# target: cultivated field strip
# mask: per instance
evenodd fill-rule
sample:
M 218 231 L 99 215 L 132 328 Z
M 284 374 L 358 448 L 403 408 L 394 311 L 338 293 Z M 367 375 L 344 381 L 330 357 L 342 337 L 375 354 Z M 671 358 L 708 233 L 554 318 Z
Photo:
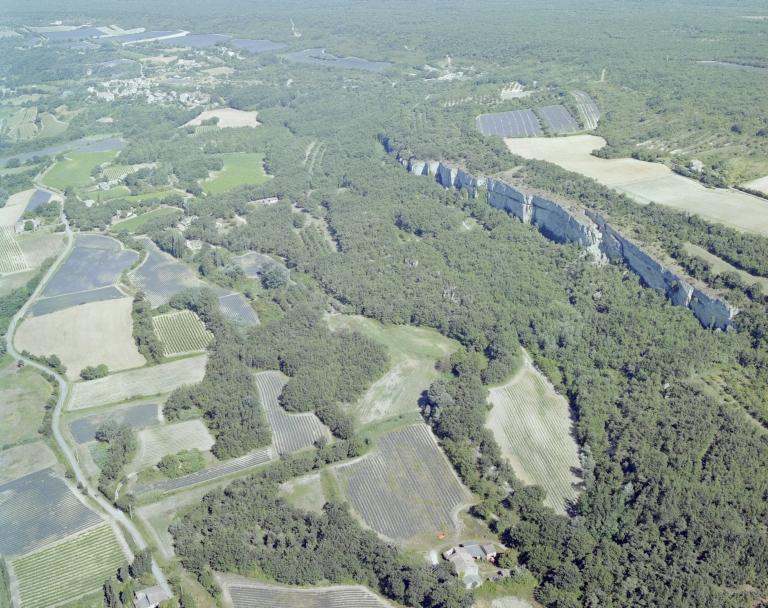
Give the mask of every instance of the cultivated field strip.
M 597 106 L 590 96 L 585 92 L 576 90 L 571 92 L 577 102 L 583 123 L 585 129 L 592 130 L 597 128 L 599 119 L 601 115 Z
M 33 210 L 42 204 L 49 202 L 51 198 L 51 194 L 43 190 L 37 189 L 27 204 L 24 212 Z
M 20 478 L 0 486 L 0 553 L 9 556 L 25 554 L 34 549 L 51 543 L 100 523 L 102 519 L 78 500 L 63 481 L 56 476 L 51 467 Z
M 165 455 L 176 454 L 182 450 L 197 449 L 201 451 L 208 451 L 214 445 L 214 440 L 204 423 L 199 419 L 195 419 L 168 425 L 144 428 L 137 433 L 138 448 L 135 458 L 127 467 L 128 472 L 138 471 L 157 464 Z
M 47 314 L 82 304 L 119 299 L 128 297 L 115 286 L 109 286 L 98 289 L 52 297 L 40 298 L 29 308 L 25 317 L 33 317 Z
M 200 125 L 195 128 L 195 134 L 194 132 L 195 137 L 208 133 L 215 132 L 219 131 L 221 129 L 216 125 Z
M 161 251 L 150 239 L 142 237 L 138 239 L 148 250 L 147 258 L 141 265 L 129 274 L 131 281 L 145 292 L 153 307 L 159 306 L 168 302 L 173 295 L 182 291 L 188 287 L 199 287 L 205 284 L 196 275 L 194 271 L 168 254 Z
M 391 605 L 363 587 L 359 586 L 338 586 L 316 589 L 289 588 L 263 585 L 251 585 L 225 584 L 233 603 L 234 608 L 383 608 Z
M 42 292 L 41 297 L 47 297 L 65 295 L 116 285 L 123 270 L 130 267 L 138 257 L 138 252 L 124 249 L 120 242 L 110 238 L 96 235 L 78 235 L 73 251 Z
M 168 492 L 192 486 L 241 471 L 270 462 L 272 458 L 270 450 L 266 448 L 220 464 L 201 471 L 174 479 L 158 482 L 137 488 L 132 492 L 136 495 L 145 494 L 151 492 Z
M 333 468 L 346 496 L 369 527 L 392 539 L 407 540 L 425 532 L 432 533 L 455 530 L 454 511 L 468 500 L 468 495 L 436 443 L 428 427 L 422 423 L 413 426 L 381 436 L 374 451 L 356 462 Z
M 316 440 L 322 437 L 329 438 L 329 433 L 314 413 L 288 414 L 280 405 L 278 399 L 281 392 L 288 379 L 282 374 L 278 372 L 260 372 L 255 375 L 256 382 L 261 398 L 272 432 L 276 451 L 280 454 L 299 451 L 313 446 Z
M 529 109 L 527 110 L 513 111 L 491 114 L 482 115 L 477 118 L 477 128 L 484 136 L 497 135 L 503 137 L 539 137 L 543 136 L 538 119 L 533 111 Z
M 258 319 L 254 311 L 241 294 L 237 293 L 219 296 L 219 302 L 222 313 L 230 319 L 244 322 L 253 325 L 258 324 Z
M 546 124 L 554 133 L 559 134 L 575 133 L 580 130 L 579 125 L 573 117 L 563 105 L 557 105 L 540 108 L 539 111 Z
M 114 181 L 121 180 L 129 174 L 131 174 L 134 172 L 134 168 L 130 165 L 126 166 L 117 165 L 113 165 L 108 167 L 103 170 L 103 174 L 107 181 Z
M 253 278 L 257 277 L 267 265 L 276 263 L 273 259 L 268 256 L 254 252 L 250 252 L 242 256 L 233 259 L 238 261 L 248 277 Z
M 185 310 L 180 312 L 157 316 L 153 318 L 154 329 L 165 348 L 166 357 L 183 353 L 205 350 L 213 338 L 212 334 L 206 329 L 204 324 L 193 311 Z
M 92 416 L 83 417 L 72 421 L 69 425 L 70 432 L 77 443 L 87 443 L 95 440 L 95 434 L 102 422 L 109 419 L 114 419 L 120 422 L 128 422 L 135 429 L 158 425 L 160 421 L 158 414 L 158 403 L 148 403 Z
M 22 608 L 36 608 L 54 605 L 83 594 L 99 589 L 106 579 L 115 573 L 118 568 L 126 563 L 127 559 L 111 527 L 106 524 L 86 531 L 76 537 L 15 561 L 12 564 L 18 582 Z
M 203 380 L 208 356 L 204 355 L 184 359 L 148 368 L 142 368 L 108 376 L 103 378 L 85 382 L 78 382 L 73 385 L 68 410 L 82 409 L 122 401 L 133 397 L 157 395 L 170 392 L 181 386 L 195 384 Z
M 568 405 L 564 398 L 556 393 L 535 369 L 527 366 L 506 386 L 491 389 L 489 399 L 494 406 L 487 423 L 518 476 L 527 483 L 541 485 L 547 492 L 545 504 L 564 514 L 567 506 L 579 496 L 575 486 L 580 481 L 571 470 L 580 468 L 576 443 L 571 435 L 571 423 Z
M 27 269 L 27 265 L 23 253 L 13 237 L 13 229 L 10 227 L 0 227 L 0 274 L 7 274 L 22 271 Z

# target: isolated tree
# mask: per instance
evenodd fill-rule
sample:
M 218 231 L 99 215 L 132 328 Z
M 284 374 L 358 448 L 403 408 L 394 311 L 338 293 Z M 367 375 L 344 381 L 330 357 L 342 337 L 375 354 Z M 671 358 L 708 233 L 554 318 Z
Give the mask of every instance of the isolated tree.
M 34 222 L 31 220 L 26 220 L 24 224 L 24 230 L 26 231 L 30 231 L 34 230 Z
M 269 266 L 264 272 L 263 279 L 265 287 L 269 289 L 276 289 L 285 286 L 288 282 L 289 276 L 289 272 L 287 268 L 280 264 L 274 263 Z
M 110 418 L 101 423 L 96 432 L 95 437 L 98 441 L 105 442 L 109 442 L 116 436 L 119 431 L 120 426 L 117 420 Z

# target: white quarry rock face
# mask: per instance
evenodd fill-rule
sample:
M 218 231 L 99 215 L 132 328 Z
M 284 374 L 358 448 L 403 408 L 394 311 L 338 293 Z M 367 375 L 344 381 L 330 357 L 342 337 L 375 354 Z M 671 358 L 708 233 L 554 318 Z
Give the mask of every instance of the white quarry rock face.
M 522 222 L 535 224 L 545 236 L 560 243 L 577 242 L 595 257 L 597 264 L 601 265 L 610 260 L 620 260 L 639 275 L 645 284 L 668 297 L 674 305 L 688 307 L 705 327 L 724 329 L 736 327 L 732 320 L 740 310 L 721 299 L 695 288 L 681 277 L 611 227 L 599 213 L 588 209 L 584 210 L 585 216 L 549 199 L 519 191 L 510 185 L 493 178 L 477 179 L 456 168 L 451 168 L 441 163 L 430 163 L 411 161 L 408 165 L 410 171 L 419 175 L 435 174 L 437 182 L 447 188 L 453 187 L 465 190 L 471 197 L 477 198 L 477 187 L 487 186 L 488 204 L 496 208 L 504 210 L 519 218 Z

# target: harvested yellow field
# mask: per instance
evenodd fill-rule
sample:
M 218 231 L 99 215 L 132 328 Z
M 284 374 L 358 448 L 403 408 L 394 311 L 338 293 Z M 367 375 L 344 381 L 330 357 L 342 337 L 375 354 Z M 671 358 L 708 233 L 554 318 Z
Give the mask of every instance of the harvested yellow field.
M 768 176 L 767 176 L 752 181 L 748 183 L 744 184 L 744 187 L 761 192 L 768 195 Z
M 5 206 L 0 209 L 0 227 L 13 227 L 15 223 L 23 214 L 29 201 L 37 189 L 30 189 L 11 195 L 8 199 Z
M 255 127 L 260 124 L 256 119 L 257 111 L 250 111 L 250 112 L 238 110 L 231 108 L 221 108 L 223 109 L 208 110 L 203 112 L 198 116 L 187 123 L 183 126 L 195 125 L 196 126 L 200 125 L 203 121 L 215 117 L 219 118 L 218 126 L 221 128 L 232 127 Z
M 205 425 L 201 420 L 197 419 L 178 423 L 141 429 L 137 434 L 138 447 L 136 455 L 133 460 L 127 467 L 127 473 L 135 472 L 157 464 L 165 455 L 176 454 L 181 451 L 195 448 L 201 451 L 209 451 L 215 441 Z
M 768 236 L 768 200 L 733 190 L 706 188 L 700 183 L 676 174 L 652 178 L 630 183 L 616 185 L 615 188 L 641 203 L 655 202 L 698 215 L 707 220 L 725 225 L 740 230 Z
M 15 338 L 15 346 L 19 351 L 26 350 L 37 355 L 47 355 L 56 354 L 68 368 L 67 374 L 68 380 L 76 380 L 84 367 L 106 364 L 111 372 L 144 366 L 146 361 L 139 352 L 132 335 L 133 325 L 131 314 L 132 302 L 130 298 L 89 303 L 44 315 L 27 319 L 20 325 Z
M 68 410 L 77 410 L 126 400 L 134 397 L 158 395 L 170 392 L 184 385 L 195 384 L 201 381 L 205 375 L 206 355 L 184 359 L 161 365 L 115 374 L 99 379 L 86 382 L 77 382 L 72 389 Z
M 534 366 L 528 354 L 524 352 L 524 366 L 507 385 L 490 389 L 489 400 L 493 406 L 486 423 L 519 478 L 526 484 L 542 486 L 548 492 L 544 504 L 565 515 L 567 507 L 574 503 L 579 495 L 576 486 L 581 482 L 571 470 L 580 468 L 577 445 L 572 435 L 573 426 L 567 401 L 557 393 L 547 380 Z
M 505 143 L 511 152 L 527 159 L 536 159 L 551 162 L 571 171 L 590 177 L 605 185 L 610 185 L 671 174 L 671 170 L 662 164 L 645 162 L 633 159 L 603 159 L 592 156 L 591 151 L 605 147 L 606 142 L 603 138 L 592 135 L 579 135 L 570 137 L 544 138 L 505 138 Z

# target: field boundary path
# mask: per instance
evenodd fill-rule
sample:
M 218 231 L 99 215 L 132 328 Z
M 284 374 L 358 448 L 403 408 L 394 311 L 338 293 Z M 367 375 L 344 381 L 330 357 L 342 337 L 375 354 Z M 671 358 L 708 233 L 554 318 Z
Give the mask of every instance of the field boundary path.
M 96 501 L 100 507 L 126 528 L 140 549 L 144 549 L 149 546 L 137 528 L 125 514 L 106 501 L 98 491 L 91 487 L 88 479 L 81 469 L 78 462 L 69 446 L 64 439 L 60 429 L 60 423 L 61 413 L 69 391 L 67 380 L 51 369 L 21 356 L 15 349 L 13 345 L 13 339 L 19 320 L 24 316 L 31 304 L 39 295 L 52 278 L 72 250 L 74 245 L 73 234 L 62 210 L 61 218 L 65 226 L 67 245 L 55 262 L 48 271 L 30 297 L 12 319 L 6 335 L 8 353 L 15 358 L 22 361 L 26 364 L 53 375 L 60 386 L 60 396 L 53 413 L 53 431 L 55 439 L 66 458 L 78 481 L 87 489 L 88 495 Z M 174 596 L 162 572 L 153 557 L 152 564 L 152 573 L 169 598 Z

